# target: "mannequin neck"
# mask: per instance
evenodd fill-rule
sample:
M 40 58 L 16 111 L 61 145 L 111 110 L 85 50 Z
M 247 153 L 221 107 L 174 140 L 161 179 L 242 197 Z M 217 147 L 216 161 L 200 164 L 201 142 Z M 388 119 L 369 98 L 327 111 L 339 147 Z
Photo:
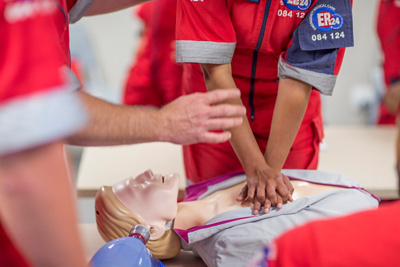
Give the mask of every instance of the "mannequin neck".
M 174 225 L 175 228 L 184 229 L 188 229 L 195 226 L 203 225 L 209 220 L 220 214 L 228 211 L 245 207 L 250 207 L 253 205 L 249 201 L 237 202 L 236 199 L 240 191 L 245 184 L 244 182 L 234 186 L 215 192 L 208 196 L 203 199 L 194 201 L 182 202 L 178 203 L 178 209 Z

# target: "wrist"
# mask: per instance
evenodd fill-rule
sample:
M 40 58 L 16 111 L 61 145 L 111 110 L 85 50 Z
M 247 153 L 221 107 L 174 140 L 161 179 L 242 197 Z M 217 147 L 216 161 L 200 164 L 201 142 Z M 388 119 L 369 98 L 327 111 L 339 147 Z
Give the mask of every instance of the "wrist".
M 249 175 L 253 175 L 262 171 L 273 169 L 265 162 L 264 158 L 260 159 L 255 159 L 255 160 L 242 163 L 245 173 Z
M 154 131 L 155 131 L 154 135 L 154 139 L 161 142 L 171 142 L 173 138 L 172 137 L 171 133 L 172 131 L 171 130 L 174 126 L 170 117 L 164 112 L 163 108 L 160 109 L 156 110 L 155 110 L 153 123 L 154 121 Z
M 161 141 L 165 141 L 161 138 L 165 138 L 164 130 L 166 130 L 164 119 L 159 109 L 151 107 L 146 107 L 130 106 L 129 109 L 131 109 L 129 115 L 128 114 L 129 122 L 127 128 L 128 133 L 129 131 L 129 139 L 128 143 L 132 144 L 135 143 L 148 142 Z

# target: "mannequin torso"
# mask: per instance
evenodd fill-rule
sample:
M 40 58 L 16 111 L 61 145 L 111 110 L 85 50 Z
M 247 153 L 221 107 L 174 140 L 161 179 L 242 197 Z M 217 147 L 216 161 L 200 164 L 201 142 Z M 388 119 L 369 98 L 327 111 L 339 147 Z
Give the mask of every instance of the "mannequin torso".
M 174 224 L 174 228 L 183 229 L 188 229 L 195 226 L 203 225 L 212 218 L 222 213 L 237 209 L 248 207 L 252 207 L 252 203 L 248 200 L 241 202 L 236 201 L 237 196 L 245 184 L 245 181 L 236 185 L 211 194 L 203 199 L 194 201 L 182 202 L 178 203 L 178 209 Z M 340 188 L 341 187 L 310 183 L 305 181 L 291 180 L 291 182 L 294 188 L 293 201 L 301 197 L 312 195 Z

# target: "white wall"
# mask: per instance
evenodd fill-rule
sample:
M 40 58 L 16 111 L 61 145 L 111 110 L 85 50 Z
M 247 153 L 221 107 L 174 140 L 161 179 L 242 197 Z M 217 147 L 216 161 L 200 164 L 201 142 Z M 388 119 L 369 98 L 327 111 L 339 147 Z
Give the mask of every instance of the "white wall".
M 371 73 L 374 68 L 380 65 L 380 48 L 375 31 L 376 27 L 376 16 L 378 0 L 354 0 L 353 7 L 354 31 L 355 47 L 347 49 L 339 76 L 336 85 L 333 96 L 325 98 L 324 117 L 325 123 L 330 124 L 360 124 L 364 122 L 365 118 L 361 112 L 357 111 L 355 107 L 350 103 L 357 102 L 352 95 L 356 90 L 361 88 L 366 90 L 365 94 L 369 93 L 367 90 L 372 86 Z
M 138 38 L 142 26 L 141 23 L 134 14 L 134 7 L 124 10 L 108 14 L 83 18 L 71 27 L 71 44 L 76 40 L 73 39 L 75 27 L 83 27 L 86 29 L 91 41 L 95 53 L 97 57 L 98 66 L 102 73 L 102 78 L 108 87 L 100 90 L 107 90 L 101 94 L 114 100 L 119 97 L 124 84 L 126 75 L 133 60 L 138 43 Z

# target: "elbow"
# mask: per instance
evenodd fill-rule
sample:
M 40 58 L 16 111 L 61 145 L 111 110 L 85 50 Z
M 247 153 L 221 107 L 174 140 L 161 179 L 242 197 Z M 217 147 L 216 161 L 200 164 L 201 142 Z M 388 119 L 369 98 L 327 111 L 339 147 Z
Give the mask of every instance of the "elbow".
M 231 78 L 232 76 L 231 65 L 229 64 L 206 64 L 202 63 L 204 64 L 200 64 L 200 66 L 202 70 L 204 78 L 207 84 L 207 81 L 217 81 L 224 78 Z

